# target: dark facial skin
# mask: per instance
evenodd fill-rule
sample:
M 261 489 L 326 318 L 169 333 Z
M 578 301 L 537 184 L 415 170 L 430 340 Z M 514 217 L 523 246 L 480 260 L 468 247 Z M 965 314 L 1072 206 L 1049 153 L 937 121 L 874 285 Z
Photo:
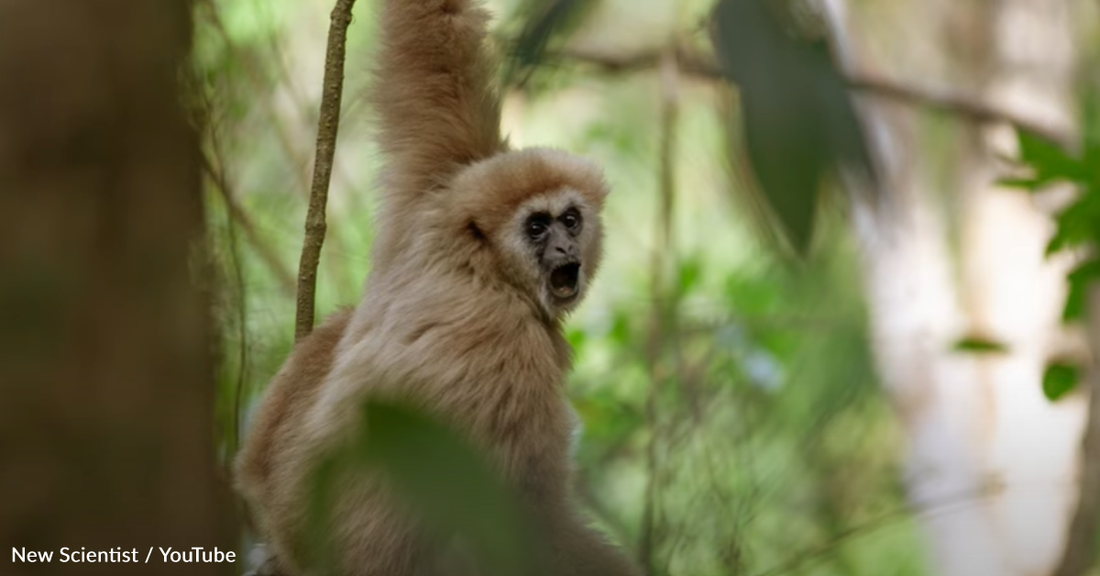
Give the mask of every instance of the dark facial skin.
M 543 212 L 532 214 L 525 222 L 526 236 L 548 278 L 551 295 L 561 303 L 566 303 L 576 298 L 579 291 L 579 275 L 581 264 L 581 253 L 577 238 L 583 228 L 583 223 L 579 210 L 571 207 L 558 215 L 553 215 Z

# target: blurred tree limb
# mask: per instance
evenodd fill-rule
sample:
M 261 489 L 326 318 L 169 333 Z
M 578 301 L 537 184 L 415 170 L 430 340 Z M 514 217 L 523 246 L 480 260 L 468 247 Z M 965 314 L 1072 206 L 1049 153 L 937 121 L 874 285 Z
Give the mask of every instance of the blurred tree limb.
M 1100 517 L 1100 393 L 1097 363 L 1100 358 L 1100 261 L 1095 252 L 1100 242 L 1100 109 L 1094 88 L 1086 87 L 1081 101 L 1082 125 L 1079 155 L 1067 152 L 1038 135 L 1018 129 L 1019 165 L 1025 169 L 1022 177 L 1014 176 L 1000 180 L 1002 185 L 1037 193 L 1058 182 L 1070 183 L 1078 188 L 1079 194 L 1055 216 L 1056 229 L 1046 246 L 1045 254 L 1070 253 L 1086 256 L 1066 275 L 1068 290 L 1061 318 L 1065 322 L 1083 321 L 1086 328 L 1092 356 L 1090 369 L 1082 370 L 1079 362 L 1065 362 L 1057 358 L 1050 358 L 1043 375 L 1043 392 L 1052 403 L 1078 386 L 1081 373 L 1088 374 L 1087 381 L 1091 381 L 1085 427 L 1082 438 L 1078 496 L 1061 557 L 1053 576 L 1079 576 L 1086 573 L 1094 563 L 1097 531 Z
M 295 341 L 299 340 L 310 333 L 314 324 L 315 308 L 316 275 L 327 228 L 325 214 L 339 124 L 343 85 L 347 30 L 352 19 L 351 12 L 356 0 L 338 0 L 331 14 L 317 138 L 315 163 L 309 204 L 305 226 L 305 234 L 299 267 L 295 330 Z
M 657 564 L 657 552 L 661 545 L 664 533 L 659 517 L 662 476 L 659 448 L 662 427 L 658 410 L 658 397 L 670 380 L 665 360 L 670 348 L 675 346 L 675 341 L 667 336 L 675 332 L 673 305 L 670 301 L 669 277 L 675 256 L 673 229 L 675 204 L 677 133 L 680 105 L 680 75 L 675 54 L 670 51 L 659 60 L 662 85 L 662 94 L 660 118 L 660 145 L 658 163 L 658 174 L 660 202 L 655 229 L 656 234 L 652 265 L 651 290 L 653 301 L 647 346 L 647 369 L 651 382 L 645 404 L 645 419 L 651 434 L 646 447 L 646 462 L 647 476 L 640 532 L 639 561 L 648 574 L 667 573 L 667 568 L 659 570 Z
M 211 0 L 202 0 L 198 5 L 205 8 L 202 14 L 224 43 L 231 59 L 240 63 L 246 80 L 255 93 L 262 94 L 269 90 L 269 84 L 262 76 L 254 62 L 226 29 L 218 8 Z M 297 184 L 302 188 L 295 190 L 303 195 L 309 184 L 304 167 L 308 161 L 295 144 L 296 139 L 287 129 L 283 116 L 276 110 L 270 98 L 257 98 L 256 101 L 270 119 L 270 126 L 281 147 L 294 167 L 293 171 Z
M 868 74 L 847 74 L 845 78 L 849 88 L 870 95 L 929 110 L 953 115 L 969 121 L 984 123 L 1004 123 L 1036 134 L 1067 148 L 1072 140 L 1071 135 L 973 98 L 947 91 L 912 85 L 899 81 Z M 572 49 L 548 52 L 543 60 L 550 63 L 575 63 L 593 66 L 607 73 L 631 73 L 658 69 L 662 54 L 656 50 L 619 55 Z M 686 48 L 679 48 L 675 52 L 680 70 L 685 75 L 707 80 L 719 80 L 723 77 L 717 65 L 707 56 Z
M 1097 530 L 1097 519 L 1100 514 L 1100 372 L 1095 368 L 1100 356 L 1100 285 L 1094 283 L 1089 287 L 1087 327 L 1093 359 L 1093 368 L 1090 378 L 1088 417 L 1082 440 L 1082 468 L 1080 472 L 1080 490 L 1078 502 L 1070 525 L 1065 549 L 1053 576 L 1078 576 L 1086 573 L 1094 565 Z

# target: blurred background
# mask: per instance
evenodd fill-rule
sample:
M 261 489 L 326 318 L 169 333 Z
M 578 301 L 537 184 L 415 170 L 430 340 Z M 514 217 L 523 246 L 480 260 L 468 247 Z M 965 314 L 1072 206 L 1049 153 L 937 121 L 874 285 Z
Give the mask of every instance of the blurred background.
M 488 0 L 501 67 L 504 131 L 514 146 L 553 146 L 591 157 L 605 168 L 612 191 L 605 214 L 606 254 L 601 275 L 566 329 L 576 357 L 568 393 L 584 422 L 577 452 L 578 495 L 598 525 L 640 559 L 650 575 L 1022 576 L 1100 574 L 1094 566 L 1100 475 L 1100 400 L 1089 405 L 1094 349 L 1100 341 L 1100 309 L 1090 305 L 1100 227 L 1100 113 L 1097 104 L 1100 4 L 1087 0 Z M 74 513 L 48 480 L 70 473 L 73 437 L 99 451 L 120 430 L 159 430 L 147 450 L 187 437 L 195 463 L 185 477 L 224 479 L 255 402 L 294 344 L 295 284 L 312 171 L 331 0 L 196 0 L 189 30 L 186 11 L 92 9 L 69 0 L 69 16 L 38 16 L 31 4 L 0 6 L 1 72 L 26 89 L 6 91 L 0 128 L 0 179 L 1 213 L 15 215 L 0 292 L 7 316 L 5 368 L 15 398 L 0 413 L 0 439 L 34 437 L 35 448 L 9 448 L 12 496 L 2 540 L 56 542 L 56 526 Z M 379 160 L 366 99 L 377 33 L 377 1 L 359 0 L 349 32 L 341 123 L 328 204 L 328 230 L 318 275 L 318 318 L 357 302 L 369 267 Z M 114 322 L 152 290 L 170 291 L 182 273 L 200 277 L 198 300 L 167 299 L 170 312 L 147 331 L 192 352 L 145 373 L 87 358 L 91 341 L 111 352 L 119 329 L 144 347 L 143 324 Z M 140 502 L 175 528 L 182 513 L 201 535 L 235 547 L 230 497 L 212 487 L 187 505 L 162 503 L 177 487 L 160 451 L 139 476 L 151 492 Z M 149 103 L 141 89 L 171 104 L 174 89 L 198 131 L 178 175 L 147 182 L 119 176 L 166 150 L 142 151 Z M 142 245 L 182 217 L 206 240 L 202 252 L 102 248 Z M 140 390 L 194 360 L 210 386 L 178 398 Z M 114 292 L 114 281 L 132 291 L 101 318 L 80 312 L 105 306 L 41 287 L 81 285 Z M 157 268 L 169 252 L 181 266 L 155 287 L 75 260 Z M 147 191 L 183 181 L 179 204 L 150 205 L 110 192 L 117 185 Z M 113 156 L 84 141 L 103 129 L 117 141 Z M 76 199 L 83 179 L 115 204 Z M 172 61 L 186 62 L 184 74 L 143 81 Z M 90 366 L 104 375 L 96 386 L 75 385 Z M 79 111 L 97 106 L 113 110 L 89 125 Z M 58 34 L 67 39 L 50 46 L 26 30 Z M 73 276 L 42 275 L 48 260 Z M 88 465 L 113 471 L 131 458 Z M 88 176 L 98 161 L 115 167 Z M 114 369 L 134 378 L 124 389 Z M 112 239 L 86 249 L 87 237 Z M 79 41 L 89 22 L 101 28 Z

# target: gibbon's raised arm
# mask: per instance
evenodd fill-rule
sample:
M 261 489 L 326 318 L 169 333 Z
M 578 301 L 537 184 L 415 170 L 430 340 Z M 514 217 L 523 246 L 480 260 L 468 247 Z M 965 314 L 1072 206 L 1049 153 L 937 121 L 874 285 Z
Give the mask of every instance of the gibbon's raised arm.
M 386 158 L 386 208 L 400 214 L 427 191 L 443 183 L 463 165 L 492 156 L 504 148 L 499 131 L 499 104 L 491 85 L 493 68 L 483 52 L 489 15 L 476 0 L 385 0 L 382 16 L 382 47 L 373 84 L 372 102 L 379 117 L 381 146 Z

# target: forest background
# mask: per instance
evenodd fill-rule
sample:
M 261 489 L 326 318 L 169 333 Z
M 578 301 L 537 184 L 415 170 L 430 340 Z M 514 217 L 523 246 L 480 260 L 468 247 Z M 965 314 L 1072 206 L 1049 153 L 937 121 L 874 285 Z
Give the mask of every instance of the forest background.
M 1100 219 L 1100 124 L 1095 107 L 1100 6 L 1087 0 L 824 0 L 818 3 L 687 0 L 492 0 L 494 41 L 503 59 L 504 130 L 514 145 L 560 147 L 598 160 L 610 181 L 605 266 L 586 302 L 567 325 L 576 360 L 568 392 L 584 423 L 577 453 L 579 497 L 599 525 L 657 575 L 1095 575 L 1097 503 L 1078 494 L 1100 494 L 1099 432 L 1089 391 L 1100 324 L 1090 300 Z M 9 346 L 1 374 L 20 384 L 1 413 L 0 439 L 33 438 L 11 454 L 3 541 L 55 542 L 66 532 L 91 539 L 97 508 L 64 504 L 107 493 L 143 512 L 120 516 L 114 535 L 153 533 L 240 545 L 223 479 L 254 403 L 294 342 L 295 282 L 313 168 L 331 0 L 202 0 L 164 16 L 151 9 L 89 11 L 73 3 L 71 18 L 2 6 L 0 13 L 63 31 L 65 40 L 50 49 L 0 16 L 0 73 L 32 80 L 0 101 L 0 185 L 16 192 L 0 212 L 15 215 L 2 292 Z M 327 235 L 318 273 L 317 316 L 357 302 L 370 264 L 378 159 L 365 95 L 377 31 L 375 2 L 359 1 L 349 31 L 341 124 L 329 195 Z M 117 155 L 102 154 L 65 123 L 98 105 L 117 111 L 97 127 L 126 127 L 161 111 L 135 102 L 178 103 L 180 94 L 201 128 L 197 157 L 143 179 L 90 179 L 79 163 L 112 165 L 116 176 L 141 164 L 140 137 L 149 125 L 113 134 Z M 134 262 L 132 246 L 171 229 L 175 220 L 205 227 L 207 251 L 199 263 L 178 243 L 154 243 Z M 166 466 L 161 455 L 133 464 L 126 450 L 179 451 L 202 423 L 214 429 L 213 441 Z M 117 232 L 119 252 L 81 245 L 81 226 Z M 177 383 L 145 376 L 184 363 L 182 341 L 218 343 L 193 353 Z M 189 55 L 184 87 L 169 73 L 145 83 L 139 73 Z M 181 301 L 171 288 L 198 270 L 205 299 Z M 142 199 L 157 181 L 181 183 L 178 204 Z M 49 286 L 81 286 L 82 273 L 116 296 L 72 296 Z M 123 71 L 102 91 L 79 71 Z M 103 203 L 57 192 L 89 181 Z M 214 373 L 212 388 L 172 396 L 149 382 L 180 391 Z M 135 301 L 165 314 L 123 323 Z M 114 484 L 128 466 L 140 469 L 130 495 Z M 61 64 L 77 50 L 110 66 Z M 73 277 L 44 275 L 38 263 L 55 261 Z M 143 426 L 158 431 L 140 442 L 116 441 Z M 151 266 L 168 272 L 150 282 L 129 274 Z M 80 441 L 101 458 L 72 464 Z M 155 360 L 134 369 L 128 359 L 144 350 Z M 134 196 L 109 192 L 119 181 L 135 185 Z M 69 315 L 90 329 L 68 336 Z M 98 478 L 71 489 L 60 477 Z M 167 41 L 149 40 L 140 30 L 160 30 Z M 213 322 L 190 322 L 210 305 Z M 36 81 L 43 70 L 61 72 L 59 79 Z M 94 371 L 94 386 L 72 383 Z

